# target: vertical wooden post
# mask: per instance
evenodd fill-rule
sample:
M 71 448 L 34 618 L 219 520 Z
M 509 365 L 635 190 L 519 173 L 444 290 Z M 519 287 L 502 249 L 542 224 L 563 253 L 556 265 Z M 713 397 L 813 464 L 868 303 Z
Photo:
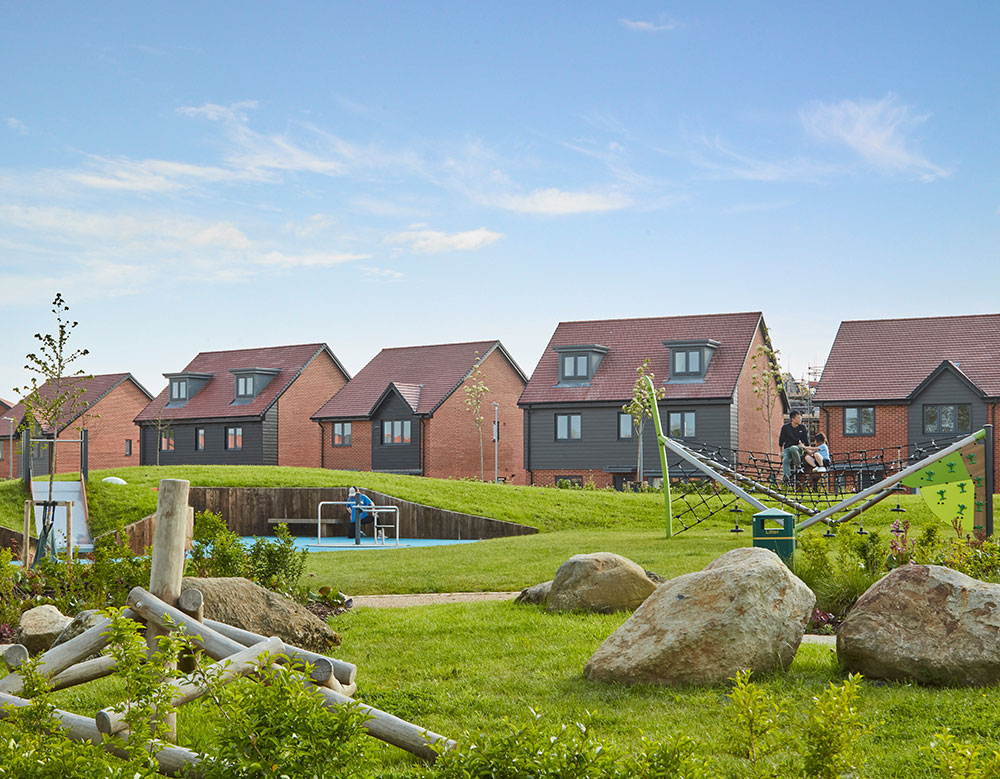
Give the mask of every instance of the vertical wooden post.
M 30 566 L 30 535 L 32 512 L 32 501 L 25 501 L 23 530 L 22 547 L 22 565 L 25 570 Z
M 180 595 L 185 558 L 185 546 L 190 482 L 184 480 L 164 479 L 160 481 L 151 565 L 150 591 L 166 603 L 175 606 Z M 150 624 L 147 628 L 147 644 L 150 655 L 157 651 L 159 638 L 168 632 L 157 626 Z M 168 727 L 170 740 L 176 740 L 176 717 L 170 714 L 164 721 Z

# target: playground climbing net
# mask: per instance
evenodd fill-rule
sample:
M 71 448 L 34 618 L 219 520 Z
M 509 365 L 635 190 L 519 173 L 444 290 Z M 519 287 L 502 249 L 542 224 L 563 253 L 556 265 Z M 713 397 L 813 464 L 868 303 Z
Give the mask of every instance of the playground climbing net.
M 867 489 L 940 452 L 955 443 L 955 438 L 922 444 L 837 453 L 832 466 L 824 471 L 806 469 L 794 474 L 786 481 L 783 477 L 780 453 L 755 452 L 690 442 L 672 442 L 710 470 L 722 475 L 763 502 L 780 505 L 803 519 L 835 507 L 849 496 Z M 704 469 L 676 456 L 670 456 L 669 469 L 673 519 L 681 526 L 673 532 L 682 532 L 712 517 L 726 516 L 733 522 L 732 532 L 741 532 L 747 506 L 742 498 L 714 478 Z M 846 507 L 831 516 L 829 521 L 835 523 L 857 514 L 857 510 Z M 900 482 L 890 488 L 894 494 L 908 492 L 909 488 Z M 894 511 L 902 511 L 898 501 Z

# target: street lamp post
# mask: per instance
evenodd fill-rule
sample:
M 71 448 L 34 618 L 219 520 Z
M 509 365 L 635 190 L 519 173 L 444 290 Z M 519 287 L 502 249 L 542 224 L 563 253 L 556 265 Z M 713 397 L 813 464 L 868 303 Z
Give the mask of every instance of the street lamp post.
M 15 419 L 10 417 L 3 417 L 2 419 L 10 422 L 9 433 L 9 442 L 7 455 L 9 463 L 9 479 L 13 479 L 13 436 Z
M 499 403 L 494 401 L 493 404 L 495 414 L 493 434 L 495 452 L 494 453 L 494 484 L 498 483 L 498 444 L 499 436 L 498 413 Z

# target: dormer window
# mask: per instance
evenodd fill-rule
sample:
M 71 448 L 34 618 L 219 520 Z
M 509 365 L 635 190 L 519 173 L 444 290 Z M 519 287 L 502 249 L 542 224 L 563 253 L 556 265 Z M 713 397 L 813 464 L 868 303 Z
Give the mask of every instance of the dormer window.
M 703 382 L 711 360 L 720 343 L 711 339 L 697 339 L 699 340 L 666 341 L 662 344 L 670 350 L 670 382 Z
M 170 401 L 187 401 L 187 383 L 186 379 L 176 379 L 170 382 Z
M 277 374 L 281 371 L 277 369 L 255 368 L 230 369 L 234 377 L 234 397 L 233 404 L 238 405 L 250 404 L 264 389 Z
M 236 398 L 246 398 L 254 396 L 254 376 L 242 376 L 237 378 Z
M 559 386 L 584 386 L 590 382 L 604 356 L 608 351 L 607 347 L 594 344 L 586 345 L 564 346 L 552 347 L 558 354 L 559 378 Z

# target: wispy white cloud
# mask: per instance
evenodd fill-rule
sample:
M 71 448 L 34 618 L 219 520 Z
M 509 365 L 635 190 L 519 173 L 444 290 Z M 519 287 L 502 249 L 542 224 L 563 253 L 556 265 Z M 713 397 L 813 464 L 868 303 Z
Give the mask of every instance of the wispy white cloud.
M 293 254 L 277 251 L 272 251 L 264 254 L 257 260 L 258 264 L 289 269 L 303 267 L 313 268 L 334 266 L 355 261 L 371 259 L 371 255 L 362 253 L 310 252 L 298 254 Z
M 724 213 L 731 214 L 754 213 L 769 212 L 783 209 L 794 205 L 795 201 L 791 200 L 781 200 L 779 201 L 770 201 L 739 203 L 731 206 L 725 209 Z
M 655 20 L 633 20 L 620 17 L 619 22 L 629 30 L 644 32 L 660 32 L 673 30 L 681 27 L 680 23 L 664 14 L 660 14 Z
M 687 158 L 696 166 L 706 171 L 713 178 L 767 182 L 808 181 L 815 182 L 844 172 L 844 167 L 799 156 L 782 160 L 759 159 L 736 151 L 722 137 L 702 135 L 694 141 Z
M 179 114 L 194 118 L 202 118 L 215 121 L 247 122 L 249 111 L 255 110 L 260 106 L 257 100 L 246 100 L 225 105 L 210 103 L 206 103 L 200 106 L 181 106 L 176 109 Z
M 390 234 L 385 239 L 385 243 L 396 244 L 408 244 L 412 251 L 423 253 L 436 253 L 452 251 L 474 251 L 494 243 L 506 237 L 503 233 L 491 231 L 482 227 L 478 229 L 448 234 L 442 231 L 430 230 L 414 230 Z
M 390 269 L 386 269 L 370 266 L 359 266 L 366 276 L 368 280 L 374 281 L 391 282 L 401 280 L 404 276 L 403 272 Z
M 9 117 L 4 121 L 7 127 L 16 132 L 23 135 L 28 134 L 28 127 L 21 121 L 14 117 Z
M 556 188 L 537 189 L 526 195 L 516 194 L 502 194 L 481 198 L 485 204 L 516 212 L 540 215 L 568 215 L 612 211 L 629 207 L 634 202 L 627 195 L 617 192 L 603 192 L 567 191 Z
M 890 93 L 880 100 L 845 100 L 834 103 L 814 102 L 800 110 L 800 119 L 807 132 L 815 138 L 828 143 L 846 145 L 872 166 L 882 171 L 914 175 L 924 181 L 930 181 L 950 175 L 950 171 L 930 161 L 913 147 L 911 135 L 916 128 L 927 120 L 928 116 L 914 113 L 910 107 L 901 103 L 895 94 Z
M 335 225 L 337 222 L 336 218 L 328 214 L 316 213 L 300 221 L 289 221 L 285 223 L 284 228 L 288 231 L 301 238 L 310 237 L 326 230 Z
M 261 173 L 209 165 L 200 165 L 164 160 L 149 159 L 135 161 L 123 158 L 90 157 L 84 170 L 67 172 L 62 175 L 66 181 L 76 183 L 85 187 L 102 190 L 145 192 L 168 192 L 183 189 L 195 184 L 206 184 L 229 181 L 262 179 Z

